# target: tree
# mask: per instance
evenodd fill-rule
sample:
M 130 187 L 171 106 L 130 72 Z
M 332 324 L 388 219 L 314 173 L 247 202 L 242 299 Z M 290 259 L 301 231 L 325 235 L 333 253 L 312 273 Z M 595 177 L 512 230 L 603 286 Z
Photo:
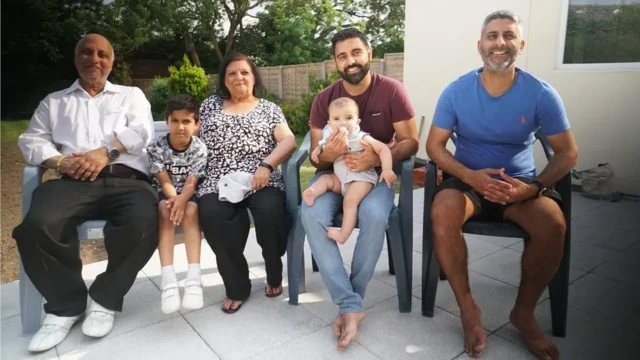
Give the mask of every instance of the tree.
M 349 15 L 335 8 L 332 0 L 275 0 L 265 7 L 265 12 L 259 14 L 257 23 L 249 27 L 239 40 L 239 46 L 249 53 L 255 53 L 259 57 L 264 59 L 268 64 L 279 65 L 297 64 L 322 61 L 328 58 L 328 50 L 330 42 L 330 36 L 346 22 Z
M 379 57 L 388 52 L 400 52 L 404 51 L 404 29 L 405 7 L 405 0 L 355 0 L 351 6 L 344 7 L 344 11 L 353 17 L 355 24 L 364 27 L 361 29 L 367 35 L 374 50 L 374 56 Z
M 2 60 L 3 64 L 2 99 L 2 118 L 30 116 L 40 100 L 50 92 L 69 86 L 76 76 L 73 60 L 75 46 L 81 37 L 94 29 L 94 21 L 102 16 L 104 8 L 101 0 L 4 0 L 2 6 Z

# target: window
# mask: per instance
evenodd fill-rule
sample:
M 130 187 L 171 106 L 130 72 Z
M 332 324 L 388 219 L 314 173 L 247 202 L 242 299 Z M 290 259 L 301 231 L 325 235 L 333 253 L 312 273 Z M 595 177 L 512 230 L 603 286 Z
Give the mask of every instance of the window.
M 598 68 L 607 67 L 640 67 L 640 0 L 565 0 L 565 5 L 561 35 L 560 64 L 573 66 L 578 64 L 582 67 Z

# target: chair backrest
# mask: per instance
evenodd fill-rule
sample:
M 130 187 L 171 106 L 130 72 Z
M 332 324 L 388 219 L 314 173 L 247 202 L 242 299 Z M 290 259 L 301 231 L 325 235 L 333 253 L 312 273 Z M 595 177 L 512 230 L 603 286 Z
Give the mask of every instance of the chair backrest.
M 155 139 L 168 133 L 169 131 L 168 127 L 165 121 L 154 121 L 154 139 Z

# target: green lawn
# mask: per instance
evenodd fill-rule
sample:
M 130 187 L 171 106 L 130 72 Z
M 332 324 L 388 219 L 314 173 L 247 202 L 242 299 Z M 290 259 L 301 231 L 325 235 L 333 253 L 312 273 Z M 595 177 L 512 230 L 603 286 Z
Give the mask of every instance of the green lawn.
M 0 122 L 1 128 L 0 127 L 1 139 L 2 142 L 9 141 L 17 141 L 18 137 L 22 133 L 28 128 L 29 120 L 20 120 L 12 121 L 6 120 Z
M 306 189 L 309 182 L 313 178 L 316 169 L 312 166 L 308 158 L 302 165 L 300 169 L 300 182 L 302 190 Z M 303 140 L 304 136 L 296 135 L 296 143 L 299 148 Z

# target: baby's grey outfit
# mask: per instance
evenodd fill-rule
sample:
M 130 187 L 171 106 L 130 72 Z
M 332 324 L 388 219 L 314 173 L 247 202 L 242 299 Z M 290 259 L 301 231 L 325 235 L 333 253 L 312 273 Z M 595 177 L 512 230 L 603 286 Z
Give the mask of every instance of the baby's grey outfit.
M 341 192 L 343 197 L 349 184 L 354 181 L 360 181 L 372 183 L 375 187 L 379 177 L 374 167 L 362 172 L 354 172 L 349 170 L 342 155 L 334 161 L 333 166 L 334 172 L 341 183 Z M 368 133 L 361 131 L 358 125 L 349 136 L 348 152 L 360 152 L 364 150 L 361 141 Z M 327 124 L 323 130 L 323 139 L 319 142 L 319 146 L 324 145 L 332 132 L 331 127 Z

